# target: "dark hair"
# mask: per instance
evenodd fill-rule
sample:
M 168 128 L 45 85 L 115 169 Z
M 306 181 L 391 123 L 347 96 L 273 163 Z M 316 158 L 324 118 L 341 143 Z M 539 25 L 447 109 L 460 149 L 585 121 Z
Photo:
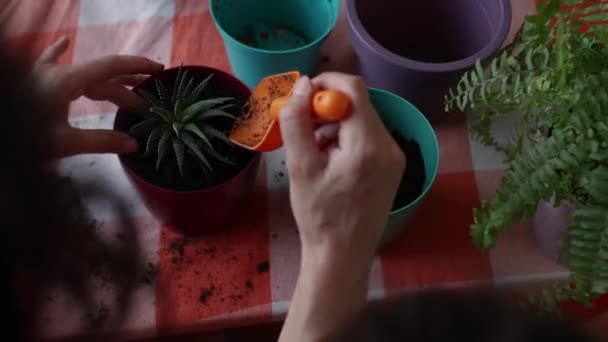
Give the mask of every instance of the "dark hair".
M 25 339 L 44 299 L 44 289 L 59 286 L 65 288 L 92 318 L 92 328 L 117 324 L 126 311 L 140 265 L 139 252 L 134 227 L 122 202 L 117 197 L 91 185 L 84 184 L 74 185 L 71 179 L 59 176 L 53 165 L 49 163 L 48 146 L 51 133 L 49 129 L 55 113 L 38 94 L 35 87 L 28 77 L 28 70 L 19 61 L 26 58 L 16 59 L 0 55 L 0 86 L 1 126 L 0 139 L 2 167 L 0 167 L 0 216 L 2 244 L 0 251 L 0 292 L 3 332 L 11 340 Z M 110 244 L 100 237 L 95 221 L 90 218 L 84 204 L 85 199 L 110 202 L 123 229 L 123 241 L 120 245 Z M 116 322 L 102 322 L 96 320 L 99 303 L 95 303 L 86 284 L 91 277 L 102 277 L 116 287 L 122 304 L 115 315 Z
M 380 342 L 405 341 L 426 341 L 430 342 L 451 341 L 482 342 L 534 342 L 539 341 L 562 342 L 578 342 L 595 341 L 592 337 L 586 335 L 567 322 L 550 318 L 542 318 L 536 314 L 521 310 L 512 304 L 515 299 L 499 295 L 496 291 L 476 290 L 466 291 L 430 291 L 419 294 L 401 297 L 370 304 L 362 314 L 348 324 L 331 341 L 376 341 Z

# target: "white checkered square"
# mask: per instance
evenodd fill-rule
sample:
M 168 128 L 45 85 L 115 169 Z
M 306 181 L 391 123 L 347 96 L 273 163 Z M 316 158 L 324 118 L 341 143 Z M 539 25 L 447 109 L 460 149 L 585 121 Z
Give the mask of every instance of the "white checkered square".
M 105 24 L 136 21 L 152 17 L 172 17 L 175 13 L 175 5 L 174 0 L 81 0 L 80 7 L 79 25 L 84 26 Z

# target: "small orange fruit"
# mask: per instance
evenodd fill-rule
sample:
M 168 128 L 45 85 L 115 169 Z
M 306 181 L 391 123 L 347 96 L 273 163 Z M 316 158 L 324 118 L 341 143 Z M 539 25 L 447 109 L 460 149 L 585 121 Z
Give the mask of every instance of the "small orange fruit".
M 350 100 L 346 94 L 336 90 L 324 90 L 316 93 L 313 99 L 313 110 L 319 119 L 326 122 L 337 122 L 347 117 L 350 113 Z
M 278 120 L 279 118 L 280 111 L 285 104 L 286 104 L 290 97 L 286 96 L 282 96 L 284 97 L 279 97 L 274 100 L 271 104 L 270 109 L 270 115 L 272 120 Z

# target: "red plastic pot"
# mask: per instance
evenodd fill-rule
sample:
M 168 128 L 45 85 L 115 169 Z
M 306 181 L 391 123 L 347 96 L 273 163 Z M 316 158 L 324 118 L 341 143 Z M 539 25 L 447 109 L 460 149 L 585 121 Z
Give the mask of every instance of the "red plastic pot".
M 136 163 L 142 163 L 138 155 L 123 156 L 118 157 L 132 184 L 136 187 L 146 206 L 159 221 L 175 229 L 188 234 L 200 234 L 219 230 L 230 224 L 230 219 L 235 217 L 243 201 L 253 190 L 260 164 L 260 154 L 256 153 L 241 171 L 226 182 L 213 187 L 196 191 L 177 191 L 161 187 L 151 183 L 137 170 Z M 197 66 L 185 66 L 189 71 L 189 75 L 202 79 L 213 73 L 214 75 L 209 85 L 223 96 L 228 96 L 240 98 L 248 98 L 251 92 L 249 88 L 236 78 L 222 71 L 213 68 Z M 157 77 L 171 90 L 178 68 L 172 68 L 147 79 L 135 88 L 149 87 Z M 119 110 L 116 115 L 114 129 L 125 132 L 139 120 L 127 111 Z

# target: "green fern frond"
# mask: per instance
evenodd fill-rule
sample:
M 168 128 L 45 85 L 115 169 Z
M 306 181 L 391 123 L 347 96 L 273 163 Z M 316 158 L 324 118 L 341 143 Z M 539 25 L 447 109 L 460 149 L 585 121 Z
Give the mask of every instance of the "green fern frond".
M 562 136 L 561 132 L 557 132 L 540 145 L 534 146 L 528 153 L 519 155 L 510 163 L 509 167 L 501 181 L 496 195 L 490 204 L 484 203 L 481 208 L 474 211 L 475 221 L 471 228 L 471 235 L 476 246 L 482 249 L 494 248 L 498 234 L 509 228 L 516 223 L 531 217 L 534 213 L 540 200 L 549 200 L 560 183 L 560 173 L 571 172 L 577 168 L 581 158 L 585 156 L 584 149 L 572 143 L 575 135 L 571 132 Z
M 517 222 L 532 217 L 539 201 L 553 200 L 556 207 L 564 200 L 574 204 L 567 237 L 563 242 L 561 259 L 572 273 L 569 280 L 546 289 L 542 294 L 530 298 L 530 303 L 545 311 L 557 310 L 560 301 L 570 298 L 589 306 L 596 297 L 608 292 L 608 25 L 594 25 L 598 21 L 608 21 L 608 2 L 604 1 L 584 4 L 582 0 L 551 0 L 537 3 L 539 13 L 527 17 L 515 40 L 485 66 L 479 61 L 445 97 L 446 110 L 471 110 L 471 135 L 478 141 L 495 147 L 507 157 L 508 167 L 493 200 L 474 210 L 474 223 L 471 227 L 472 241 L 480 248 L 487 249 L 495 245 L 498 235 Z M 522 114 L 513 136 L 499 142 L 492 134 L 492 126 L 498 118 L 516 110 Z

